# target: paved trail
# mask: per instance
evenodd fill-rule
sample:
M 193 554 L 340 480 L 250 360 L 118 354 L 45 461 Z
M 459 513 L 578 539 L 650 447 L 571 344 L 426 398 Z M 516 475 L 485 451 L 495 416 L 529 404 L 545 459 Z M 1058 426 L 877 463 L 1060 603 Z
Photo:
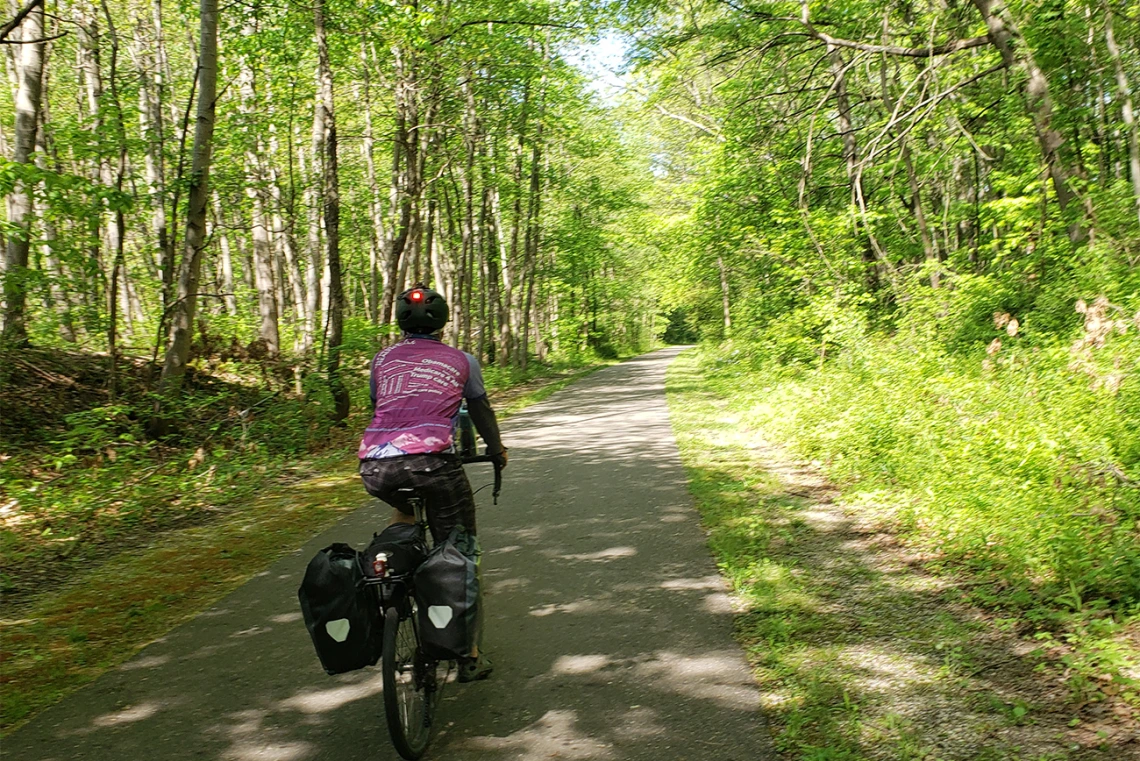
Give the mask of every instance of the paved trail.
M 715 571 L 688 496 L 664 398 L 664 372 L 678 350 L 671 348 L 601 371 L 508 421 L 503 430 L 512 456 L 500 505 L 491 507 L 488 489 L 480 494 L 480 525 L 488 608 L 486 647 L 497 667 L 489 682 L 450 686 L 439 711 L 440 727 L 428 758 L 489 761 L 512 759 L 763 761 L 774 757 L 758 709 L 759 695 L 731 633 L 731 603 Z M 371 502 L 204 613 L 2 741 L 3 761 L 217 759 L 221 761 L 396 760 L 384 727 L 379 669 L 329 678 L 321 672 L 299 615 L 295 593 L 303 567 L 313 552 L 337 539 L 363 543 L 387 512 Z M 490 479 L 483 465 L 469 470 L 476 487 Z

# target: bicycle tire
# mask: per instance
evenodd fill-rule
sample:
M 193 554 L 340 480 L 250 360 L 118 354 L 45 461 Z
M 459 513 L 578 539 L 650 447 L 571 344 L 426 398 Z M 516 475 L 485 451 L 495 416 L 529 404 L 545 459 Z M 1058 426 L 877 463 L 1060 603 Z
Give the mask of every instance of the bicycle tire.
M 389 607 L 385 615 L 382 661 L 383 692 L 386 718 L 393 745 L 402 758 L 412 761 L 420 758 L 428 746 L 440 685 L 436 683 L 435 666 L 420 657 L 414 619 L 415 613 L 414 604 L 409 600 L 406 605 Z

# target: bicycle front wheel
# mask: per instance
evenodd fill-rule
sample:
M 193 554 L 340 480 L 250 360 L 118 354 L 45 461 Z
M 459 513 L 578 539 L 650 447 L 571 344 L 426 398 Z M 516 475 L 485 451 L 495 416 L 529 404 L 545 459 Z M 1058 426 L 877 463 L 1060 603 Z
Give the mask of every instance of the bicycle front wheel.
M 382 662 L 383 692 L 386 717 L 393 745 L 401 757 L 413 761 L 421 757 L 429 742 L 434 710 L 441 685 L 437 681 L 436 664 L 425 659 L 419 651 L 415 627 L 415 605 L 410 601 L 405 605 L 388 607 L 385 617 Z

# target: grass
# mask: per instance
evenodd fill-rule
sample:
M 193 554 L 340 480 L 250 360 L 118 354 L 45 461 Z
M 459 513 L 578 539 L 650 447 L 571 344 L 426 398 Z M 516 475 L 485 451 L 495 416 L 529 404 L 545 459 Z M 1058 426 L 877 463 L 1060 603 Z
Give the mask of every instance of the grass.
M 17 606 L 6 600 L 0 636 L 0 727 L 5 735 L 106 670 L 126 661 L 151 641 L 205 609 L 277 559 L 367 501 L 356 474 L 355 433 L 342 433 L 332 440 L 333 447 L 325 453 L 293 460 L 265 455 L 229 464 L 245 474 L 241 493 L 211 504 L 199 502 L 194 524 L 171 527 L 156 533 L 120 532 L 117 552 L 68 564 L 68 578 L 50 590 L 21 599 Z M 501 419 L 534 403 L 612 361 L 556 368 L 533 367 L 526 373 L 488 373 L 488 386 Z
M 749 410 L 774 392 L 755 383 L 718 384 L 701 352 L 687 352 L 670 369 L 667 386 L 672 419 L 695 498 L 715 556 L 746 609 L 737 619 L 737 636 L 750 654 L 779 751 L 785 758 L 809 761 L 871 759 L 983 759 L 1001 761 L 1118 758 L 1132 719 L 1112 712 L 1124 704 L 1102 700 L 1074 701 L 1062 678 L 1071 668 L 1053 642 L 1018 636 L 1026 623 L 1014 613 L 1001 614 L 971 605 L 971 592 L 987 582 L 932 573 L 927 569 L 934 556 L 900 540 L 896 518 L 901 495 L 886 489 L 860 495 L 834 487 L 818 469 L 794 460 L 782 447 L 768 440 Z
M 353 463 L 339 455 L 315 459 L 306 464 L 307 478 L 277 488 L 208 523 L 163 535 L 153 546 L 134 548 L 114 555 L 75 575 L 59 589 L 30 601 L 3 622 L 3 721 L 6 732 L 109 668 L 127 660 L 137 650 L 245 582 L 268 563 L 286 553 L 363 502 Z

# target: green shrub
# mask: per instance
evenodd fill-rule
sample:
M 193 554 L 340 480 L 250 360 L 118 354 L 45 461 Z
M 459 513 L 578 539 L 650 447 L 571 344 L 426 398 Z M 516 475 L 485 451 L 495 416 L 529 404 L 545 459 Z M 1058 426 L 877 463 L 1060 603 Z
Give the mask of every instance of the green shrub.
M 1108 336 L 1085 333 L 1076 345 L 1033 346 L 1023 338 L 994 330 L 991 316 L 988 336 L 978 328 L 969 342 L 978 347 L 988 338 L 1003 337 L 1003 347 L 962 351 L 959 339 L 940 344 L 937 331 L 911 330 L 904 339 L 882 336 L 849 342 L 822 369 L 789 373 L 776 365 L 788 359 L 786 331 L 779 325 L 766 344 L 744 349 L 738 343 L 707 355 L 705 363 L 718 386 L 749 412 L 751 420 L 773 438 L 789 443 L 802 457 L 823 461 L 831 476 L 856 491 L 888 487 L 905 496 L 898 518 L 901 527 L 947 560 L 993 578 L 1003 602 L 1028 606 L 1046 603 L 1075 590 L 1084 601 L 1101 599 L 1112 605 L 1140 601 L 1140 383 L 1140 335 L 1122 318 Z M 976 319 L 999 303 L 985 283 L 973 283 L 941 302 L 952 325 Z M 908 318 L 921 324 L 922 313 L 941 320 L 932 304 L 917 306 Z

